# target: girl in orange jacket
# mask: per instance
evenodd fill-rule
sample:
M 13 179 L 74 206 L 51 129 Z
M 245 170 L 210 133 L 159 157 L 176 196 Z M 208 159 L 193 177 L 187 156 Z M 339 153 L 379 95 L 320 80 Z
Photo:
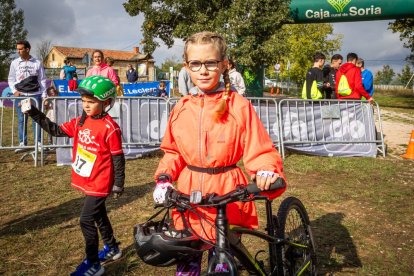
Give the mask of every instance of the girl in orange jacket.
M 204 194 L 212 193 L 222 195 L 235 189 L 238 184 L 247 184 L 248 181 L 242 170 L 235 164 L 242 158 L 246 171 L 262 190 L 266 190 L 279 176 L 283 177 L 282 161 L 269 136 L 249 101 L 244 98 L 235 91 L 231 91 L 226 58 L 226 46 L 222 37 L 209 31 L 195 34 L 186 40 L 184 52 L 185 65 L 195 86 L 190 91 L 189 95 L 183 97 L 176 105 L 171 113 L 161 146 L 165 154 L 160 162 L 155 174 L 155 179 L 157 183 L 154 193 L 154 200 L 160 203 L 165 200 L 165 193 L 168 186 L 172 186 L 172 182 L 177 181 L 177 190 L 189 195 L 193 192 Z M 215 240 L 214 228 L 215 208 L 197 208 L 199 216 L 189 212 L 185 216 L 188 226 L 203 239 Z M 227 212 L 230 224 L 253 228 L 259 226 L 254 202 L 237 202 L 228 205 Z M 193 267 L 196 263 L 200 264 L 201 260 L 189 261 L 185 264 L 179 264 L 177 268 L 177 276 L 185 272 L 195 275 L 199 275 L 199 267 Z M 176 229 L 183 229 L 184 225 L 180 213 L 174 211 L 172 215 Z M 274 198 L 280 195 L 284 190 L 278 190 L 274 192 L 267 192 L 269 197 Z M 219 81 L 223 73 L 224 85 Z

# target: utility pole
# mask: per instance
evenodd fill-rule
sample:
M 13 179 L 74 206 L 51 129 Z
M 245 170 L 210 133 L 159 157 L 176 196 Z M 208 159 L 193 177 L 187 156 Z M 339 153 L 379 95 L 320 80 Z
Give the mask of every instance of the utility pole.
M 410 79 L 407 83 L 405 87 L 406 89 L 413 78 L 414 76 L 414 74 L 413 74 Z M 413 89 L 413 95 L 414 93 L 414 82 L 412 87 Z

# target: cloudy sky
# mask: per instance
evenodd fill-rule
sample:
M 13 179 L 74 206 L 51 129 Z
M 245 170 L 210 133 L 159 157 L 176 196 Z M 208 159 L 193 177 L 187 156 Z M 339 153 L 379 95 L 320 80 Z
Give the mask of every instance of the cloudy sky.
M 53 45 L 122 50 L 128 51 L 139 44 L 142 38 L 141 32 L 142 16 L 132 17 L 127 14 L 122 5 L 126 0 L 15 0 L 17 7 L 23 9 L 25 16 L 25 26 L 29 33 L 28 39 L 35 51 L 38 41 L 51 40 Z M 342 48 L 339 52 L 344 55 L 349 52 L 355 52 L 366 60 L 367 67 L 371 68 L 374 72 L 381 68 L 383 64 L 390 64 L 398 73 L 404 63 L 404 59 L 410 52 L 403 47 L 403 43 L 399 39 L 398 34 L 393 34 L 387 27 L 389 21 L 372 21 L 370 22 L 334 23 L 335 33 L 344 35 Z M 176 43 L 170 50 L 164 44 L 152 54 L 159 66 L 167 57 L 182 58 L 183 42 L 178 39 Z

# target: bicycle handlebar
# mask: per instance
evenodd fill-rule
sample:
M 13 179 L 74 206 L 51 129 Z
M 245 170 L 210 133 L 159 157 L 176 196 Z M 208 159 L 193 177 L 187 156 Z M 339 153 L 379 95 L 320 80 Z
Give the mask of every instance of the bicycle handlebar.
M 198 203 L 196 205 L 210 206 L 215 205 L 225 205 L 232 202 L 239 201 L 246 199 L 251 195 L 259 193 L 264 191 L 260 190 L 255 183 L 251 183 L 246 186 L 244 185 L 237 185 L 236 189 L 224 195 L 220 196 L 213 194 L 208 194 Z M 180 192 L 172 188 L 168 188 L 166 196 L 166 202 L 161 206 L 170 206 L 172 205 L 184 207 L 192 203 L 190 200 L 190 196 Z M 287 185 L 284 179 L 279 177 L 275 182 L 271 184 L 270 188 L 265 191 L 271 191 L 283 188 Z

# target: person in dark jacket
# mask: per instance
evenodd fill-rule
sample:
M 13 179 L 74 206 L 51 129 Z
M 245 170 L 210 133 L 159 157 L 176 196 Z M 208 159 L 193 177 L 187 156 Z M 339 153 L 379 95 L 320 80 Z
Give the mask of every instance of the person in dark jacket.
M 138 75 L 137 71 L 133 68 L 131 64 L 128 64 L 127 68 L 128 68 L 126 73 L 127 79 L 129 83 L 133 83 L 137 81 L 138 79 Z
M 322 68 L 325 62 L 326 58 L 324 54 L 317 52 L 313 58 L 314 64 L 312 68 L 307 71 L 306 78 L 305 86 L 302 92 L 302 99 L 320 99 L 324 97 L 322 93 L 324 85 L 324 82 Z
M 323 75 L 325 83 L 329 83 L 329 86 L 325 87 L 324 91 L 325 95 L 325 99 L 336 99 L 336 94 L 335 90 L 336 84 L 336 73 L 339 68 L 342 64 L 343 58 L 340 54 L 336 54 L 331 57 L 331 63 L 328 65 L 324 66 L 323 70 Z

